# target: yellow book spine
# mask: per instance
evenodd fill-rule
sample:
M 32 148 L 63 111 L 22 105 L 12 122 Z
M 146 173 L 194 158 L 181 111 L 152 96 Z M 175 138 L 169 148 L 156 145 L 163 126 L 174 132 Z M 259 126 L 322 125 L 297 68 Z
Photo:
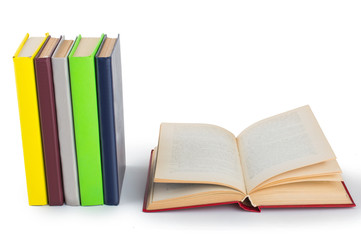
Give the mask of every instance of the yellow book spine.
M 47 38 L 48 33 L 32 57 L 17 57 L 29 36 L 28 33 L 16 52 L 13 58 L 15 73 L 17 93 L 22 139 L 25 168 L 29 205 L 47 205 L 47 196 L 45 172 L 44 166 L 42 144 L 38 105 L 34 65 L 34 58 Z

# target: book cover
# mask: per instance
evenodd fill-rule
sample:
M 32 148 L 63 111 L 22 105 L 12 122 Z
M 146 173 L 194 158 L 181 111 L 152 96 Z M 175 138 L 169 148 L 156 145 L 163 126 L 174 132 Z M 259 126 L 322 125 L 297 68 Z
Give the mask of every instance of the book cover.
M 73 113 L 75 140 L 78 168 L 78 173 L 80 196 L 81 205 L 98 205 L 103 204 L 103 188 L 102 179 L 101 156 L 99 130 L 96 79 L 95 62 L 94 57 L 103 39 L 104 35 L 99 38 L 91 40 L 96 43 L 90 54 L 81 54 L 83 49 L 88 47 L 84 45 L 80 47 L 82 39 L 81 35 L 79 35 L 69 55 L 69 66 L 71 90 Z M 79 46 L 79 52 L 76 51 Z
M 53 76 L 51 62 L 51 57 L 60 39 L 49 37 L 47 41 L 37 55 L 34 60 L 38 98 L 39 113 L 42 137 L 43 141 L 42 140 L 46 177 L 47 183 L 48 201 L 49 205 L 62 205 L 64 201 L 61 168 L 58 136 L 57 127 L 56 112 L 54 91 Z
M 76 206 L 80 205 L 79 189 L 78 182 L 78 174 L 75 144 L 74 135 L 73 118 L 71 97 L 69 77 L 68 60 L 68 56 L 74 43 L 74 40 L 65 40 L 63 35 L 57 47 L 55 50 L 51 60 L 52 64 L 54 85 L 55 101 L 56 105 L 59 142 L 63 181 L 63 186 L 65 202 L 68 205 Z
M 120 50 L 119 36 L 115 39 L 105 38 L 105 39 L 96 56 L 97 84 L 98 96 L 99 116 L 101 143 L 104 197 L 104 203 L 108 205 L 118 205 L 125 169 L 125 155 L 124 132 L 123 106 L 122 89 Z
M 29 38 L 29 34 L 26 35 L 16 52 L 13 58 L 15 74 L 17 92 L 19 113 L 21 129 L 23 150 L 27 187 L 29 205 L 47 205 L 47 197 L 45 173 L 44 167 L 42 143 L 40 125 L 35 75 L 33 59 L 48 38 L 48 33 L 45 37 L 37 38 Z

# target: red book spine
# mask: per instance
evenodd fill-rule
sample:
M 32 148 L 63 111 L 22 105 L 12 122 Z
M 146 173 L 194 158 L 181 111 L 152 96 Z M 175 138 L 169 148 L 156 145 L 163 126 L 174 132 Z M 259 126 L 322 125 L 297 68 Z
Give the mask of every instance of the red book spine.
M 35 65 L 38 100 L 40 118 L 42 138 L 43 149 L 45 168 L 47 184 L 48 198 L 49 205 L 63 205 L 64 199 L 62 180 L 61 164 L 59 146 L 55 100 L 53 79 L 52 72 L 51 57 L 41 58 L 37 56 L 34 61 Z

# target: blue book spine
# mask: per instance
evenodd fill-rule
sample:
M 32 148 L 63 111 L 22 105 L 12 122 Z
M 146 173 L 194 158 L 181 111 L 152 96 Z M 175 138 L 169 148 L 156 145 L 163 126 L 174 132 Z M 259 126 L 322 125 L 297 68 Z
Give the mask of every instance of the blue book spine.
M 96 57 L 97 83 L 99 118 L 101 148 L 102 162 L 103 184 L 104 200 L 104 204 L 109 205 L 118 205 L 120 193 L 119 192 L 117 157 L 116 136 L 114 112 L 113 89 L 112 68 L 111 57 Z

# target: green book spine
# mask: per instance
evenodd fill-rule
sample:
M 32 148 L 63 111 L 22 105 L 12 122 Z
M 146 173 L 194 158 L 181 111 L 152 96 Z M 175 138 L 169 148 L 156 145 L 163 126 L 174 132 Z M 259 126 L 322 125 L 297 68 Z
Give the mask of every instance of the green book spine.
M 81 39 L 81 35 L 79 35 L 69 56 L 69 66 L 71 90 L 74 122 L 74 128 L 78 169 L 79 184 L 81 205 L 99 205 L 103 204 L 103 186 L 102 179 L 101 156 L 98 117 L 97 91 L 96 86 L 96 81 L 95 62 L 94 57 L 103 39 L 104 35 L 102 35 L 96 47 L 90 56 L 82 57 L 73 57 Z

